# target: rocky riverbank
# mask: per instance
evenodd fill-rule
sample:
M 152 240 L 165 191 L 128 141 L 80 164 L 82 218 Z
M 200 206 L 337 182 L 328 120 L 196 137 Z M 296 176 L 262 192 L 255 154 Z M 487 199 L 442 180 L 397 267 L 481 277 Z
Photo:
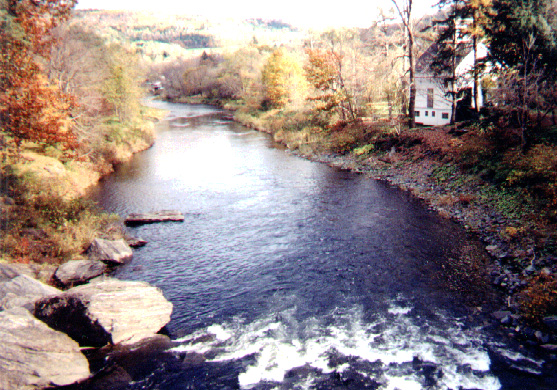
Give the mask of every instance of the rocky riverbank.
M 15 389 L 39 389 L 54 386 L 64 386 L 95 379 L 100 374 L 106 381 L 107 371 L 117 372 L 117 380 L 126 381 L 124 370 L 112 361 L 99 364 L 99 353 L 108 356 L 113 350 L 130 351 L 136 348 L 149 349 L 150 344 L 167 346 L 170 342 L 167 336 L 158 334 L 170 320 L 173 305 L 165 299 L 160 289 L 143 282 L 122 281 L 106 275 L 115 264 L 120 264 L 131 259 L 131 249 L 125 242 L 96 239 L 87 253 L 91 259 L 71 261 L 58 267 L 16 264 L 0 264 L 0 364 L 0 388 L 8 390 Z M 39 278 L 49 280 L 49 284 L 41 282 Z

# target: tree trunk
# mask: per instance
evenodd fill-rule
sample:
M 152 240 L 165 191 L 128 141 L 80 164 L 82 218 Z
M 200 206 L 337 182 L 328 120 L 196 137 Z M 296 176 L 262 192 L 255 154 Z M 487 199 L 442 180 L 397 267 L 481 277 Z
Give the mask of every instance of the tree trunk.
M 478 62 L 477 52 L 478 48 L 478 40 L 476 32 L 477 14 L 477 10 L 475 10 L 473 14 L 473 29 L 474 33 L 473 38 L 473 53 L 474 57 L 473 72 L 473 83 L 474 81 L 473 90 L 473 95 L 475 110 L 478 114 L 480 110 L 479 103 L 479 85 Z

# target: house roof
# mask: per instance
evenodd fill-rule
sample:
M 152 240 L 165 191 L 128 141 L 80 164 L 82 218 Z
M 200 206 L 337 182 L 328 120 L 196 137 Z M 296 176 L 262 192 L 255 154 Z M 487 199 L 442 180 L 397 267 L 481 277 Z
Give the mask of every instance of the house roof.
M 435 73 L 431 67 L 436 59 L 436 55 L 440 50 L 440 46 L 436 41 L 420 56 L 416 63 L 415 69 L 417 73 Z M 456 66 L 458 67 L 465 57 L 471 53 L 473 49 L 472 45 L 468 42 L 459 42 L 457 47 Z

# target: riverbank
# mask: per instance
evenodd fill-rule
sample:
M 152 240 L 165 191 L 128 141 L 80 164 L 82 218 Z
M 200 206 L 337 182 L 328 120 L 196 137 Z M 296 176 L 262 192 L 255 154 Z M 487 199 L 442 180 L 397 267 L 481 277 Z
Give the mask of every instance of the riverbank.
M 97 141 L 69 154 L 53 147 L 43 148 L 31 143 L 24 144 L 17 150 L 7 148 L 2 151 L 2 190 L 0 196 L 0 216 L 3 235 L 0 241 L 1 254 L 0 263 L 11 263 L 59 264 L 70 259 L 78 259 L 95 237 L 116 239 L 123 237 L 123 230 L 117 217 L 105 214 L 84 197 L 89 187 L 97 183 L 104 176 L 112 172 L 116 165 L 128 160 L 134 154 L 151 147 L 155 139 L 154 123 L 167 115 L 161 111 L 144 107 L 138 117 L 125 124 L 108 118 L 94 130 L 104 136 Z
M 100 145 L 90 145 L 91 155 L 68 155 L 55 148 L 43 149 L 31 143 L 25 144 L 18 150 L 3 150 L 1 208 L 0 307 L 0 337 L 6 341 L 0 348 L 0 387 L 4 389 L 35 389 L 70 385 L 77 382 L 107 380 L 124 385 L 130 378 L 119 365 L 120 355 L 133 356 L 136 350 L 149 351 L 168 348 L 170 343 L 168 336 L 157 334 L 169 321 L 172 307 L 160 290 L 146 283 L 122 281 L 108 277 L 115 268 L 131 259 L 133 246 L 145 243 L 125 235 L 121 218 L 103 212 L 85 198 L 88 188 L 113 171 L 116 165 L 129 160 L 134 154 L 150 148 L 155 141 L 154 123 L 167 115 L 164 111 L 143 107 L 140 116 L 125 124 L 108 119 L 96 130 L 106 135 Z
M 492 283 L 504 296 L 503 304 L 499 311 L 490 316 L 507 333 L 521 342 L 536 345 L 542 351 L 553 353 L 557 339 L 557 298 L 554 288 L 557 284 L 557 258 L 555 254 L 555 227 L 549 219 L 541 216 L 548 211 L 537 209 L 525 200 L 528 195 L 525 191 L 495 184 L 484 174 L 463 169 L 460 160 L 483 157 L 475 144 L 479 138 L 469 129 L 461 127 L 457 132 L 453 127 L 402 129 L 393 129 L 389 123 L 361 122 L 332 130 L 313 133 L 304 125 L 304 118 L 299 115 L 285 115 L 281 112 L 249 113 L 241 110 L 235 112 L 235 119 L 247 126 L 271 134 L 277 142 L 284 144 L 294 153 L 306 158 L 333 166 L 361 173 L 387 182 L 413 194 L 442 216 L 460 223 L 465 229 L 481 241 L 492 260 L 489 272 Z

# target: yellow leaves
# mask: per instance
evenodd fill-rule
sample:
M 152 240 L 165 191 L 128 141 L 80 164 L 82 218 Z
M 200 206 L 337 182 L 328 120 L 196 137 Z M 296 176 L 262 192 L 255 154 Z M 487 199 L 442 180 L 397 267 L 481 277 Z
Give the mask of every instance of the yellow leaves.
M 295 99 L 297 94 L 304 90 L 301 68 L 295 60 L 281 49 L 277 49 L 271 55 L 264 66 L 262 72 L 262 81 L 266 89 L 267 97 L 273 107 L 279 108 L 283 108 L 289 103 Z

